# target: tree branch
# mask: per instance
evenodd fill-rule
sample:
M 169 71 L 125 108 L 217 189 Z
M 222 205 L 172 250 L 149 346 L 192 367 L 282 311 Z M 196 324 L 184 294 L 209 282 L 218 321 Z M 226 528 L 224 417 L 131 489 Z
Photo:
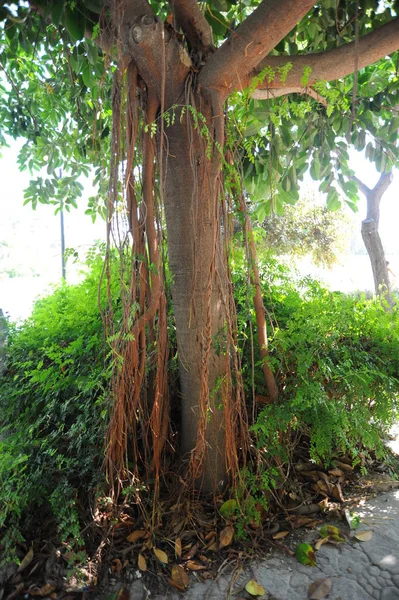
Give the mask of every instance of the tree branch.
M 273 99 L 281 96 L 288 95 L 292 93 L 297 93 L 307 95 L 313 98 L 323 105 L 328 107 L 328 103 L 325 97 L 320 95 L 311 87 L 290 87 L 284 88 L 284 87 L 269 89 L 258 89 L 253 92 L 252 98 L 261 100 L 266 99 Z
M 200 52 L 203 56 L 207 56 L 212 53 L 214 49 L 212 29 L 199 7 L 197 0 L 171 0 L 170 2 L 178 27 L 180 27 L 184 33 L 191 46 L 195 51 Z
M 233 32 L 229 38 L 212 56 L 202 70 L 199 76 L 199 85 L 203 88 L 217 88 L 225 99 L 236 88 L 243 89 L 248 86 L 248 75 L 259 63 L 295 26 L 298 22 L 309 10 L 315 4 L 315 0 L 263 0 L 254 12 Z
M 377 183 L 373 189 L 372 192 L 375 194 L 377 198 L 381 199 L 381 198 L 386 191 L 390 185 L 393 179 L 393 174 L 391 170 L 387 171 L 389 172 L 382 172 Z
M 243 81 L 244 87 L 248 87 L 252 79 L 268 66 L 276 72 L 289 63 L 293 65 L 283 83 L 278 76 L 272 81 L 258 85 L 258 89 L 279 88 L 303 87 L 303 79 L 305 71 L 311 70 L 305 85 L 311 86 L 318 81 L 332 81 L 346 76 L 354 72 L 357 51 L 358 49 L 358 70 L 362 69 L 399 49 L 399 17 L 359 39 L 358 45 L 354 42 L 320 53 L 290 56 L 273 56 L 265 58 Z
M 184 82 L 191 67 L 191 61 L 186 51 L 179 44 L 171 32 L 166 30 L 161 19 L 157 18 L 147 0 L 122 0 L 115 4 L 114 18 L 115 26 L 119 31 L 122 53 L 125 61 L 127 56 L 134 61 L 142 78 L 148 87 L 157 97 L 160 102 L 161 98 L 165 94 L 163 105 L 168 108 L 183 91 Z M 172 75 L 168 80 L 168 84 L 164 87 L 166 67 L 169 63 L 174 65 Z
M 372 190 L 357 177 L 354 174 L 353 176 L 349 178 L 356 183 L 359 189 L 364 195 L 367 198 L 371 191 Z

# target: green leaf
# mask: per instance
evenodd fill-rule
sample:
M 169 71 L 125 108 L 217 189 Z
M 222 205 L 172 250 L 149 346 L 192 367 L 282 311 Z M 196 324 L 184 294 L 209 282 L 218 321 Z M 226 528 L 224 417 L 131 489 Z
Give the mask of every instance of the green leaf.
M 238 508 L 238 502 L 234 499 L 229 499 L 223 503 L 219 510 L 221 516 L 226 519 L 230 519 L 231 517 L 235 516 L 236 513 Z
M 55 0 L 52 8 L 51 15 L 52 24 L 57 27 L 60 23 L 61 17 L 64 7 L 64 1 L 62 0 Z
M 298 560 L 301 564 L 308 566 L 316 566 L 316 559 L 313 547 L 309 544 L 306 543 L 302 543 L 297 546 L 295 553 Z
M 332 211 L 336 211 L 337 210 L 341 207 L 341 203 L 337 190 L 334 188 L 330 188 L 327 195 L 327 208 Z
M 336 527 L 331 525 L 324 525 L 320 530 L 320 535 L 323 537 L 333 536 L 335 535 L 340 536 L 341 534 L 340 530 Z
M 76 10 L 72 10 L 69 6 L 66 9 L 65 25 L 73 41 L 83 40 L 85 31 L 85 19 L 83 15 Z

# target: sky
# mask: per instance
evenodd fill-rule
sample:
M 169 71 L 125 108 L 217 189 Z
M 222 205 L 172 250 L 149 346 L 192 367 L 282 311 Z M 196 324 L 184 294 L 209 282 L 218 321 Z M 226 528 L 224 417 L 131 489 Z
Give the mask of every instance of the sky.
M 0 169 L 0 245 L 0 257 L 0 308 L 9 313 L 13 319 L 27 317 L 31 310 L 34 299 L 50 290 L 52 284 L 60 283 L 61 277 L 60 216 L 54 214 L 54 207 L 38 203 L 36 212 L 29 205 L 23 206 L 23 193 L 31 177 L 28 171 L 19 172 L 16 158 L 21 142 L 11 142 L 11 148 L 1 148 Z M 81 182 L 86 186 L 78 209 L 65 214 L 65 227 L 66 247 L 76 249 L 82 259 L 95 240 L 105 240 L 105 223 L 99 217 L 93 225 L 90 216 L 83 214 L 87 207 L 87 198 L 94 193 L 89 181 Z M 367 256 L 357 257 L 347 257 L 330 273 L 314 267 L 309 261 L 303 261 L 300 266 L 301 270 L 323 278 L 335 289 L 346 291 L 354 289 L 374 289 L 370 265 Z M 395 274 L 399 274 L 399 245 L 398 236 L 399 210 L 399 172 L 395 173 L 394 180 L 381 203 L 380 234 L 388 250 L 387 257 Z M 357 176 L 369 187 L 375 186 L 379 176 L 374 167 L 357 153 L 352 153 L 351 162 Z M 362 195 L 359 202 L 359 211 L 353 218 L 354 233 L 360 237 L 361 220 L 365 217 L 366 202 Z M 73 283 L 79 280 L 81 265 L 68 262 L 67 267 L 67 281 Z M 308 178 L 306 185 L 312 184 L 317 190 L 317 184 Z M 23 277 L 12 276 L 23 273 Z

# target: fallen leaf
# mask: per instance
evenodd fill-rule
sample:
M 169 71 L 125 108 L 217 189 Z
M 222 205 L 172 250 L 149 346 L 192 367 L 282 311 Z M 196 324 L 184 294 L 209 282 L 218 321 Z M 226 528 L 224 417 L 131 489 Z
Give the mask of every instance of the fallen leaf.
M 21 572 L 23 570 L 32 562 L 34 555 L 33 548 L 31 547 L 28 552 L 23 559 L 20 564 L 17 570 L 17 572 Z
M 319 479 L 316 484 L 319 490 L 324 494 L 330 495 L 331 491 L 331 487 L 323 480 Z
M 257 583 L 255 580 L 252 579 L 246 584 L 245 589 L 250 595 L 255 596 L 262 596 L 266 593 L 264 587 Z
M 138 567 L 140 571 L 145 572 L 147 571 L 147 563 L 145 557 L 140 553 L 139 552 L 138 559 Z
M 331 496 L 336 499 L 340 501 L 340 502 L 344 502 L 344 499 L 342 493 L 341 487 L 339 483 L 335 483 L 337 484 L 332 485 L 331 490 Z
M 29 591 L 29 595 L 35 596 L 39 596 L 43 597 L 52 594 L 55 590 L 56 588 L 57 587 L 51 584 L 45 584 L 43 587 L 39 588 L 30 588 Z
M 350 528 L 351 529 L 356 529 L 358 528 L 360 524 L 360 520 L 359 516 L 355 513 L 350 512 L 347 508 L 345 511 L 345 517 Z
M 349 472 L 353 472 L 354 468 L 350 465 L 339 461 L 335 461 L 336 466 L 343 471 Z
M 168 577 L 167 581 L 169 584 L 180 591 L 184 592 L 186 588 L 182 585 L 178 583 L 173 581 L 173 579 L 169 578 Z
M 178 537 L 175 542 L 175 553 L 176 557 L 180 558 L 182 554 L 182 542 L 180 537 Z
M 334 469 L 329 470 L 329 474 L 338 477 L 342 477 L 344 475 L 342 470 L 338 468 L 334 468 Z
M 187 573 L 182 565 L 173 565 L 171 571 L 171 580 L 182 588 L 185 589 L 188 587 L 189 583 L 189 577 Z
M 373 536 L 373 532 L 369 530 L 365 530 L 363 531 L 357 531 L 354 535 L 355 538 L 360 541 L 364 541 L 363 542 L 371 540 Z
M 295 553 L 297 558 L 300 563 L 309 566 L 316 566 L 316 560 L 314 550 L 310 544 L 304 543 L 300 543 L 297 547 Z
M 168 558 L 167 554 L 163 551 L 155 547 L 154 546 L 153 551 L 156 557 L 161 563 L 166 564 L 168 563 Z
M 227 546 L 230 545 L 233 539 L 234 535 L 234 528 L 231 526 L 227 526 L 220 532 L 219 541 L 219 547 L 222 548 Z
M 273 535 L 272 538 L 276 540 L 282 539 L 289 535 L 289 531 L 282 531 Z
M 185 565 L 189 570 L 194 571 L 205 570 L 207 567 L 195 561 L 191 560 L 189 560 Z
M 135 542 L 147 536 L 148 534 L 149 533 L 145 530 L 135 530 L 126 538 L 128 542 Z
M 209 551 L 217 551 L 219 549 L 219 545 L 218 545 L 217 541 L 215 541 L 211 543 L 205 548 Z
M 198 551 L 199 547 L 199 543 L 195 543 L 197 544 L 193 544 L 187 553 L 183 556 L 183 560 L 187 560 L 192 558 Z
M 236 515 L 236 512 L 238 508 L 238 502 L 234 499 L 229 499 L 222 504 L 219 510 L 221 516 L 226 519 L 229 519 Z
M 123 568 L 122 563 L 119 558 L 116 558 L 112 560 L 112 564 L 111 569 L 112 573 L 115 573 L 120 574 Z
M 316 581 L 311 584 L 308 591 L 308 598 L 311 600 L 323 600 L 330 592 L 332 588 L 332 581 L 329 577 L 327 578 L 323 578 Z
M 328 536 L 323 538 L 319 538 L 314 544 L 315 550 L 319 550 L 322 545 L 326 544 L 329 540 Z
M 324 525 L 320 530 L 320 535 L 323 537 L 331 536 L 336 535 L 340 537 L 341 533 L 340 529 L 334 526 L 330 525 Z

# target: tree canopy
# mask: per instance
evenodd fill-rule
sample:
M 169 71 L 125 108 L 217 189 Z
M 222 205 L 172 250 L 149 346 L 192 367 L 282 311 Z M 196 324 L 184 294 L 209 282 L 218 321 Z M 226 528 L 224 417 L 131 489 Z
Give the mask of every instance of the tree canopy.
M 364 151 L 380 172 L 388 170 L 397 159 L 396 139 L 399 125 L 397 56 L 398 36 L 397 2 L 368 0 L 360 5 L 353 1 L 308 2 L 294 14 L 292 2 L 266 5 L 255 0 L 245 3 L 223 0 L 198 4 L 195 0 L 182 2 L 132 3 L 138 15 L 140 5 L 165 22 L 165 36 L 176 35 L 181 52 L 188 49 L 187 68 L 198 72 L 198 84 L 205 87 L 212 77 L 229 101 L 233 124 L 240 139 L 240 156 L 246 188 L 264 215 L 280 210 L 284 202 L 295 203 L 298 198 L 298 181 L 309 168 L 313 178 L 321 181 L 320 191 L 327 193 L 327 204 L 330 209 L 339 208 L 342 197 L 353 206 L 357 198 L 357 186 L 351 179 L 348 151 L 350 145 Z M 111 4 L 101 1 L 75 2 L 57 1 L 4 4 L 0 11 L 2 44 L 0 65 L 3 72 L 0 103 L 2 144 L 6 134 L 27 139 L 19 158 L 21 168 L 36 171 L 45 166 L 48 176 L 34 179 L 26 193 L 26 201 L 74 204 L 81 191 L 78 179 L 81 173 L 87 174 L 89 166 L 98 166 L 97 183 L 108 164 L 106 159 L 111 125 L 110 88 L 116 57 L 111 48 Z M 104 197 L 104 192 L 91 202 L 89 210 L 103 212 Z M 56 172 L 62 166 L 67 175 L 60 180 Z

